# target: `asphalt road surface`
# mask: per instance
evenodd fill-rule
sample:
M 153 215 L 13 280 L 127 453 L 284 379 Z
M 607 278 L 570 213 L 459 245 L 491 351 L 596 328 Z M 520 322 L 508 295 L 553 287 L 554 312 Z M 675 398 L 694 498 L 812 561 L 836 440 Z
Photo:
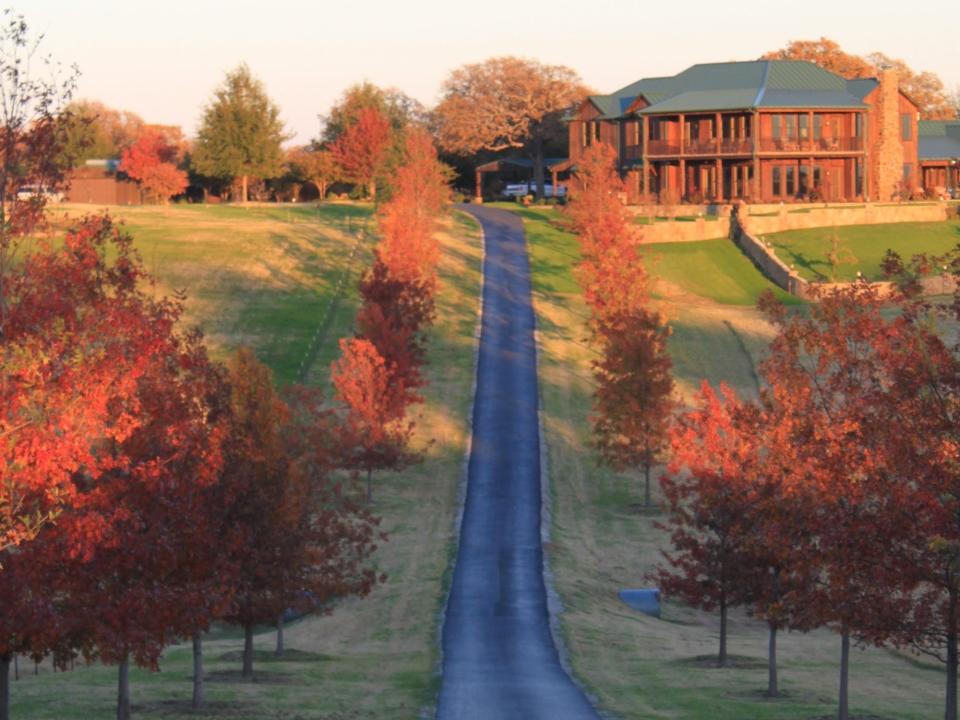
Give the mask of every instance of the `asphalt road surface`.
M 442 685 L 437 710 L 437 720 L 483 719 L 574 720 L 598 717 L 584 695 L 562 668 L 550 631 L 543 568 L 540 528 L 541 504 L 537 381 L 529 268 L 521 218 L 506 211 L 474 206 L 467 209 L 481 221 L 486 239 L 484 302 L 467 492 L 456 564 L 443 629 Z

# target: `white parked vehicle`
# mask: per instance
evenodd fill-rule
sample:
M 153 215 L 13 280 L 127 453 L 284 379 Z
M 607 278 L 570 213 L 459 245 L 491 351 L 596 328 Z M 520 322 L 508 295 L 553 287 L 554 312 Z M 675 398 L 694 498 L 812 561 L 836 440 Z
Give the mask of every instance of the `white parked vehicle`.
M 65 196 L 63 192 L 44 188 L 36 186 L 22 186 L 17 192 L 16 196 L 19 201 L 28 201 L 33 198 L 39 196 L 43 197 L 48 202 L 64 202 Z
M 502 193 L 504 196 L 513 198 L 526 196 L 535 194 L 535 183 L 530 183 L 510 184 L 505 187 Z M 554 197 L 554 189 L 551 183 L 545 183 L 543 187 L 543 197 Z M 568 188 L 560 186 L 557 191 L 556 197 L 564 197 Z

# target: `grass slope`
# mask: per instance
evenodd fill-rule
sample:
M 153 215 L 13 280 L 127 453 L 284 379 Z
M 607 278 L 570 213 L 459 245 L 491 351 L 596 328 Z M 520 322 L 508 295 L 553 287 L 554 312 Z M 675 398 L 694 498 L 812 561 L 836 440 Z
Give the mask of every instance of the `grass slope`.
M 372 246 L 370 206 L 347 204 L 241 207 L 206 205 L 115 207 L 109 210 L 130 231 L 149 271 L 158 279 L 158 292 L 169 294 L 180 290 L 187 292 L 186 322 L 202 327 L 215 353 L 222 356 L 241 343 L 251 345 L 261 359 L 270 365 L 281 383 L 293 382 L 312 339 L 337 293 L 337 283 L 346 270 L 351 279 L 345 286 L 345 300 L 339 303 L 326 331 L 319 362 L 327 364 L 334 358 L 337 336 L 348 332 L 356 307 L 353 277 L 368 263 Z M 90 211 L 89 206 L 65 206 L 69 219 Z M 67 224 L 58 208 L 52 219 L 59 228 Z M 359 242 L 359 250 L 350 261 L 350 250 Z
M 642 491 L 638 478 L 614 474 L 599 466 L 589 446 L 590 362 L 594 355 L 584 342 L 586 309 L 576 290 L 571 268 L 576 259 L 574 239 L 526 213 L 541 354 L 541 385 L 554 521 L 548 550 L 557 588 L 565 606 L 560 622 L 575 672 L 606 711 L 618 718 L 675 718 L 687 720 L 775 720 L 823 718 L 834 713 L 840 641 L 828 631 L 785 635 L 778 641 L 784 699 L 765 700 L 766 627 L 736 612 L 730 624 L 730 652 L 744 658 L 737 668 L 719 670 L 706 667 L 717 646 L 718 617 L 667 602 L 662 620 L 632 612 L 616 598 L 620 588 L 650 586 L 646 576 L 659 560 L 666 536 L 654 525 L 659 518 L 636 510 Z M 761 281 L 752 280 L 731 292 L 737 276 L 724 278 L 724 292 L 709 291 L 709 278 L 677 274 L 679 287 L 660 293 L 660 304 L 675 329 L 669 343 L 679 388 L 685 397 L 704 377 L 713 383 L 724 380 L 746 393 L 756 392 L 751 366 L 762 354 L 771 332 L 753 308 L 717 302 L 716 297 L 735 298 L 748 296 Z M 851 665 L 851 707 L 855 715 L 917 720 L 942 714 L 942 668 L 881 650 L 855 651 Z M 681 259 L 688 250 L 677 248 L 662 255 Z M 705 286 L 707 298 L 694 292 Z
M 378 552 L 378 563 L 389 579 L 366 599 L 345 601 L 331 616 L 304 618 L 285 629 L 287 656 L 279 660 L 272 656 L 275 634 L 266 628 L 256 637 L 255 683 L 242 683 L 240 676 L 241 635 L 232 628 L 220 628 L 205 641 L 208 710 L 199 714 L 190 711 L 191 650 L 188 644 L 169 648 L 161 661 L 161 672 L 130 671 L 136 718 L 241 718 L 301 720 L 327 718 L 414 718 L 434 701 L 437 688 L 438 624 L 453 548 L 453 526 L 468 430 L 467 419 L 474 368 L 474 333 L 479 293 L 481 248 L 478 229 L 470 217 L 456 213 L 444 226 L 436 325 L 429 335 L 429 386 L 418 425 L 417 442 L 425 448 L 426 461 L 403 474 L 375 477 L 375 508 L 390 539 Z M 95 664 L 62 675 L 43 665 L 38 676 L 21 664 L 21 680 L 12 684 L 12 716 L 37 720 L 100 720 L 114 717 L 116 669 Z M 270 266 L 256 250 L 267 246 L 272 236 L 255 237 L 245 210 L 216 209 L 217 222 L 236 219 L 201 266 L 183 269 L 182 279 L 206 283 L 224 260 L 235 264 L 230 276 L 257 275 Z M 268 315 L 258 307 L 258 298 L 290 310 L 278 317 L 296 335 L 296 303 L 269 293 L 242 299 L 239 285 L 224 293 L 224 315 L 240 309 L 258 319 L 260 340 L 273 335 Z M 307 293 L 310 277 L 324 278 L 321 263 L 342 258 L 351 240 L 344 234 L 339 250 L 323 257 L 309 255 L 305 238 L 301 265 L 291 264 L 291 274 L 303 278 L 303 284 L 283 282 L 281 287 Z M 175 243 L 175 230 L 162 226 L 163 217 L 141 219 L 135 232 L 169 239 L 160 244 Z M 274 355 L 270 361 L 289 368 L 300 350 Z M 337 216 L 317 226 L 326 233 L 339 230 Z M 211 292 L 210 311 L 226 327 L 230 318 L 217 316 L 218 306 Z M 191 215 L 180 215 L 171 209 L 173 222 L 191 225 Z M 325 380 L 327 365 L 318 361 L 312 376 Z M 276 234 L 284 234 L 285 214 L 263 222 L 277 222 Z M 286 253 L 271 253 L 273 264 Z M 296 235 L 303 226 L 298 218 L 294 223 Z M 238 233 L 237 247 L 228 239 Z M 331 333 L 331 346 L 336 347 L 336 334 Z M 338 332 L 349 332 L 349 321 Z M 245 254 L 250 268 L 238 258 Z
M 937 255 L 944 253 L 960 244 L 960 221 L 953 220 L 945 222 L 923 223 L 917 222 L 880 225 L 841 226 L 789 231 L 763 236 L 770 242 L 781 259 L 794 266 L 802 277 L 808 280 L 829 281 L 833 273 L 827 257 L 831 250 L 831 241 L 835 232 L 842 248 L 854 254 L 846 264 L 840 264 L 836 269 L 836 281 L 852 281 L 859 270 L 870 280 L 884 279 L 880 264 L 887 250 L 891 249 L 905 258 L 922 253 Z

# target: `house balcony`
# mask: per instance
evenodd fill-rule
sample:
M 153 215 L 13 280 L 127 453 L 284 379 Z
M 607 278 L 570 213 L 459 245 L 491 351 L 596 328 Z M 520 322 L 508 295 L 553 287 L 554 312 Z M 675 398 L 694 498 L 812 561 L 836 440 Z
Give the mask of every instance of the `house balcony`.
M 760 138 L 760 151 L 764 153 L 856 153 L 863 152 L 863 138 L 852 137 L 850 138 L 820 138 L 816 139 L 802 138 Z
M 717 138 L 706 138 L 702 139 L 689 139 L 684 142 L 682 150 L 678 141 L 668 140 L 648 140 L 647 154 L 652 157 L 659 156 L 703 156 L 750 155 L 753 151 L 754 144 L 752 138 L 726 138 L 718 140 Z M 632 147 L 640 146 L 632 146 L 627 148 L 627 158 L 631 159 L 629 153 Z

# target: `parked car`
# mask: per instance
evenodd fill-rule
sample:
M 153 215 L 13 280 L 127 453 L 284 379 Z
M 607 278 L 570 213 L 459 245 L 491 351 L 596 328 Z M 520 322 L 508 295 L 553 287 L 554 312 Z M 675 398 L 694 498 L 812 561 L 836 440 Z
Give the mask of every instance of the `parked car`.
M 19 201 L 27 201 L 37 196 L 41 196 L 48 202 L 64 202 L 65 198 L 65 194 L 57 190 L 47 189 L 37 186 L 23 186 L 17 190 L 16 196 Z
M 504 196 L 512 198 L 535 194 L 535 183 L 521 183 L 517 184 L 510 184 L 505 186 L 502 192 Z M 551 183 L 545 183 L 543 187 L 543 193 L 544 197 L 554 197 L 554 189 Z M 567 189 L 565 186 L 560 186 L 557 191 L 556 197 L 565 197 Z

